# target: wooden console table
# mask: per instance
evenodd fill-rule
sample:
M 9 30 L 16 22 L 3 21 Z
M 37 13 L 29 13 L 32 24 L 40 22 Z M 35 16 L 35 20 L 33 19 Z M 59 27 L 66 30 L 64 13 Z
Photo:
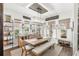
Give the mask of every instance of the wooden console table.
M 61 46 L 66 47 L 70 47 L 70 41 L 63 40 L 59 39 L 58 42 Z

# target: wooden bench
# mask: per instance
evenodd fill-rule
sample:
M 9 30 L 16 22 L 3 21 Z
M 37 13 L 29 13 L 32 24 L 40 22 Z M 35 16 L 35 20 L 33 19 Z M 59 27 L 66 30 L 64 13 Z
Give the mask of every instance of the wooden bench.
M 54 42 L 53 44 L 53 41 L 48 41 L 50 42 L 47 42 L 41 45 L 36 47 L 33 49 L 32 50 L 33 55 L 37 55 L 36 56 L 40 55 L 52 46 L 53 46 Z

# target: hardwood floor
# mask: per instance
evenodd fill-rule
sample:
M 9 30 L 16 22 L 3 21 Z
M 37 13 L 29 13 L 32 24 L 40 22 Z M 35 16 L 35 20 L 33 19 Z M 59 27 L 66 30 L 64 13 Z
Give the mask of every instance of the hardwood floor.
M 73 53 L 72 48 L 67 47 L 63 47 L 63 48 L 60 53 L 59 56 L 72 56 Z
M 41 55 L 42 56 L 72 56 L 72 48 L 64 47 L 65 48 L 61 47 L 63 46 L 55 45 L 55 48 L 52 47 L 50 48 Z M 21 49 L 20 48 L 16 48 L 12 50 L 8 50 L 4 51 L 4 56 L 21 56 Z M 27 56 L 32 56 L 30 54 Z
M 77 56 L 79 56 L 79 48 L 76 55 Z
M 59 46 L 60 45 L 55 45 L 55 47 L 53 48 L 48 49 L 43 55 L 44 56 L 58 56 L 61 51 L 63 47 Z

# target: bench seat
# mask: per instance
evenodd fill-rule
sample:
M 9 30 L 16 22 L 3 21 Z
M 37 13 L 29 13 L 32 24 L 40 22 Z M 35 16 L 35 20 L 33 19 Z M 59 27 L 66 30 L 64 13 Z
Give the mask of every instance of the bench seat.
M 32 48 L 32 52 L 33 54 L 38 56 L 39 55 L 40 55 L 52 46 L 53 46 L 54 42 L 53 44 L 53 41 L 49 41 L 41 45 L 36 47 L 33 49 Z

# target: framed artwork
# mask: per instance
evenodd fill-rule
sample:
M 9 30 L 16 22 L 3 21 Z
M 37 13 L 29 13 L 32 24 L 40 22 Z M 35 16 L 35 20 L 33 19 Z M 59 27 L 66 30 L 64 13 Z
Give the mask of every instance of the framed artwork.
M 67 31 L 65 30 L 61 30 L 61 38 L 67 38 Z
M 69 29 L 70 27 L 70 19 L 62 19 L 64 20 L 59 20 L 59 27 L 65 29 Z
M 5 21 L 7 22 L 11 22 L 11 16 L 9 15 L 5 15 Z

